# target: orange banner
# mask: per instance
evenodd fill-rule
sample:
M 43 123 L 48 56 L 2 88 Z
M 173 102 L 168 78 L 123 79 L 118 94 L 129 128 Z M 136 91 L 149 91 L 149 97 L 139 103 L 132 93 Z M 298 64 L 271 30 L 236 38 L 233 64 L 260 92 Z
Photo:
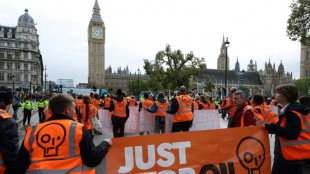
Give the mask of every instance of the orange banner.
M 121 173 L 130 174 L 207 174 L 254 174 L 258 173 L 262 174 L 271 173 L 271 162 L 269 140 L 268 133 L 263 127 L 257 126 L 251 126 L 253 127 L 235 128 L 174 133 L 161 134 L 144 136 L 128 137 L 112 139 L 114 145 L 110 148 L 106 157 L 107 167 L 107 174 L 113 174 Z

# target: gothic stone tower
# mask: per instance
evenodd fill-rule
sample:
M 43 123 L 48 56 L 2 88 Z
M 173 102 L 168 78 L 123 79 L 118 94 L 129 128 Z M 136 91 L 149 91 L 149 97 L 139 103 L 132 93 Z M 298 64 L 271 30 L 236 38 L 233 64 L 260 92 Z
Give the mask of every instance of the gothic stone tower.
M 309 77 L 310 75 L 310 46 L 304 46 L 302 43 L 301 45 L 301 49 L 300 66 L 300 78 L 302 78 Z
M 96 0 L 93 8 L 93 12 L 92 17 L 89 23 L 88 30 L 88 54 L 89 52 L 88 65 L 89 70 L 88 79 L 88 85 L 91 87 L 95 86 L 95 87 L 99 88 L 104 86 L 105 64 L 105 28 L 104 23 L 101 17 L 100 10 L 97 0 Z
M 225 70 L 226 56 L 226 50 L 224 36 L 223 37 L 222 45 L 221 47 L 220 54 L 217 61 L 217 69 L 220 70 Z M 229 70 L 229 57 L 227 57 L 227 70 Z

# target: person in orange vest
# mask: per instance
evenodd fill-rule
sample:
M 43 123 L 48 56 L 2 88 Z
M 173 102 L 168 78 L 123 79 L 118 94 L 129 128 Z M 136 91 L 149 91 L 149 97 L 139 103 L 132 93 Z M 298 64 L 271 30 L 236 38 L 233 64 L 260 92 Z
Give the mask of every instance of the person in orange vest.
M 107 110 L 110 108 L 111 99 L 109 94 L 105 97 L 104 102 L 104 109 Z
M 155 134 L 165 133 L 165 118 L 167 110 L 168 109 L 170 109 L 170 107 L 167 100 L 165 98 L 165 94 L 162 92 L 161 92 L 158 94 L 157 101 L 155 101 L 152 108 L 146 108 L 147 111 L 151 113 L 155 113 Z
M 81 118 L 81 122 L 84 126 L 89 132 L 91 134 L 92 140 L 94 136 L 92 133 L 92 125 L 91 118 L 93 117 L 97 117 L 98 119 L 98 111 L 96 107 L 92 104 L 91 105 L 91 100 L 90 96 L 86 95 L 84 95 L 83 98 L 83 105 L 82 103 L 79 107 L 79 110 Z
M 216 108 L 215 103 L 213 101 L 212 97 L 208 97 L 207 102 L 208 100 L 209 105 L 208 109 L 211 110 L 217 109 Z
M 10 174 L 11 173 L 16 173 L 16 161 L 19 145 L 19 141 L 18 126 L 15 121 L 12 117 L 8 112 L 13 102 L 13 97 L 12 93 L 10 89 L 3 86 L 1 86 L 0 89 L 0 173 Z
M 103 104 L 99 97 L 99 94 L 95 93 L 97 94 L 94 94 L 94 96 L 92 100 L 92 105 L 96 107 L 97 109 L 101 109 L 103 106 Z
M 227 112 L 228 112 L 233 108 L 235 107 L 234 103 L 232 97 L 233 99 L 233 95 L 235 91 L 236 93 L 237 89 L 238 88 L 234 87 L 232 89 L 231 87 L 230 93 L 230 97 L 225 99 L 226 101 L 224 106 L 220 108 L 222 109 L 219 109 L 223 112 L 224 110 L 224 116 L 222 113 L 222 117 L 224 120 L 227 114 Z M 231 116 L 230 114 L 228 118 L 231 119 L 232 114 Z
M 145 109 L 149 108 L 151 109 L 153 105 L 153 101 L 151 100 L 150 99 L 149 93 L 145 92 L 143 95 L 144 99 L 142 103 L 141 101 L 139 104 L 139 108 L 138 110 L 140 113 L 141 109 L 147 110 Z M 144 135 L 144 132 L 139 132 L 139 135 Z M 149 135 L 150 135 L 150 131 L 146 131 L 146 134 Z
M 76 112 L 73 118 L 75 122 L 76 121 L 81 122 L 81 117 L 79 109 L 81 104 L 82 106 L 83 102 L 83 95 L 78 95 L 77 98 L 76 102 L 75 100 L 76 108 Z
M 254 117 L 254 112 L 252 107 L 248 105 L 245 101 L 245 96 L 243 92 L 244 91 L 235 91 L 233 95 L 233 102 L 234 104 L 237 108 L 235 112 L 229 125 L 229 127 L 241 127 L 253 125 L 255 126 L 256 125 L 256 121 Z
M 205 97 L 206 96 L 201 95 L 200 97 L 199 110 L 207 110 L 209 108 L 209 104 Z
M 75 112 L 75 103 L 73 98 L 69 95 L 60 93 L 55 95 L 49 99 L 49 107 L 53 115 L 48 121 L 37 125 L 26 128 L 26 135 L 20 148 L 17 160 L 17 173 L 70 173 L 88 173 L 95 174 L 95 166 L 99 165 L 107 153 L 109 148 L 112 144 L 111 139 L 106 139 L 100 143 L 96 148 L 87 129 L 80 123 L 73 121 L 72 118 Z
M 263 124 L 270 134 L 275 134 L 274 159 L 272 170 L 272 174 L 302 174 L 303 165 L 305 164 L 305 159 L 310 159 L 310 143 L 309 139 L 310 135 L 309 130 L 310 119 L 307 115 L 309 114 L 310 109 L 307 107 L 299 104 L 295 102 L 299 96 L 299 92 L 296 86 L 289 84 L 285 84 L 276 87 L 276 101 L 283 106 L 279 115 L 279 119 L 278 123 L 269 123 Z
M 172 99 L 171 108 L 171 109 L 167 111 L 170 114 L 174 114 L 173 119 L 172 132 L 173 132 L 189 131 L 190 126 L 191 127 L 193 119 L 193 116 L 192 99 L 187 95 L 187 91 L 185 86 L 181 86 L 179 91 L 179 95 Z
M 129 101 L 129 106 L 137 106 L 137 103 L 135 99 L 133 98 L 135 97 L 131 97 L 131 99 Z
M 125 124 L 129 116 L 129 110 L 128 106 L 127 99 L 123 97 L 123 93 L 121 89 L 118 89 L 117 92 L 116 97 L 111 101 L 109 111 L 111 112 L 113 111 L 112 117 L 113 133 L 114 138 L 120 137 L 124 137 L 124 134 Z
M 263 119 L 264 119 L 262 123 L 277 123 L 278 121 L 278 116 L 271 108 L 264 104 L 264 99 L 262 95 L 258 94 L 254 94 L 252 97 L 252 103 L 254 108 L 258 113 L 262 115 Z
M 278 103 L 274 97 L 272 97 L 271 102 L 270 101 L 269 105 L 274 106 L 276 106 Z
M 199 110 L 200 99 L 199 95 L 196 95 L 195 100 L 194 102 L 193 100 L 193 107 L 192 105 L 193 109 L 194 110 Z

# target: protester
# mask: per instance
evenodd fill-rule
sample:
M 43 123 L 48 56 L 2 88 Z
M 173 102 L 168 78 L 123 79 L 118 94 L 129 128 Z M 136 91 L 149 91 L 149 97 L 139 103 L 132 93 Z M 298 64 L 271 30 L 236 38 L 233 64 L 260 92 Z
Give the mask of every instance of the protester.
M 264 119 L 263 123 L 277 123 L 278 121 L 278 115 L 269 107 L 265 104 L 264 103 L 264 99 L 262 95 L 258 94 L 254 94 L 252 97 L 252 103 L 255 110 L 257 112 L 262 115 L 263 119 Z
M 92 117 L 97 117 L 98 119 L 98 112 L 97 108 L 93 105 L 91 104 L 91 100 L 90 96 L 86 95 L 84 96 L 83 97 L 83 104 L 80 105 L 79 108 L 81 118 L 81 122 L 84 126 L 89 132 L 93 140 L 94 135 L 92 133 L 92 123 L 91 121 Z
M 142 103 L 141 101 L 139 104 L 139 108 L 138 110 L 140 113 L 141 109 L 146 110 L 148 108 L 150 108 L 151 109 L 153 105 L 153 101 L 149 99 L 149 93 L 145 92 L 143 95 L 144 99 Z M 139 135 L 144 135 L 144 132 L 139 132 Z M 150 131 L 146 131 L 147 135 L 150 135 Z
M 208 109 L 210 104 L 207 102 L 205 96 L 201 95 L 203 96 L 200 96 L 199 110 L 207 110 Z
M 22 105 L 21 109 L 24 113 L 23 124 L 24 126 L 26 122 L 27 117 L 28 118 L 28 122 L 27 122 L 28 124 L 26 125 L 30 125 L 31 115 L 32 110 L 34 110 L 34 108 L 29 96 L 28 96 L 24 99 L 26 100 Z
M 49 108 L 53 114 L 47 121 L 36 126 L 26 128 L 26 135 L 19 151 L 17 162 L 17 169 L 20 174 L 27 172 L 32 173 L 95 173 L 94 167 L 101 163 L 102 160 L 107 153 L 109 148 L 112 144 L 112 140 L 108 139 L 102 141 L 96 148 L 87 129 L 83 125 L 72 120 L 75 110 L 75 105 L 74 100 L 71 96 L 64 94 L 58 94 L 50 98 Z
M 222 105 L 223 107 L 218 111 L 222 111 L 222 117 L 224 120 L 227 114 L 228 111 L 229 113 L 229 118 L 230 120 L 232 115 L 233 117 L 234 113 L 229 111 L 235 107 L 232 97 L 233 99 L 233 95 L 235 91 L 236 93 L 237 89 L 238 88 L 234 87 L 232 89 L 231 87 L 230 93 L 230 97 L 223 100 L 226 100 L 224 105 Z
M 146 108 L 147 111 L 153 113 L 155 113 L 155 134 L 165 133 L 165 118 L 167 110 L 168 109 L 170 109 L 168 102 L 169 101 L 166 101 L 164 93 L 161 92 L 158 94 L 157 101 L 155 101 L 152 108 Z
M 101 109 L 103 107 L 103 103 L 101 101 L 99 97 L 99 94 L 96 93 L 96 95 L 95 93 L 92 101 L 92 105 L 96 107 L 97 109 Z
M 124 134 L 125 124 L 129 116 L 129 110 L 128 106 L 127 99 L 123 97 L 123 93 L 121 89 L 118 89 L 117 92 L 117 96 L 113 99 L 111 101 L 109 111 L 111 112 L 113 111 L 112 117 L 113 133 L 114 138 L 120 137 L 124 137 Z
M 0 89 L 0 173 L 8 174 L 12 174 L 16 173 L 16 161 L 19 144 L 19 142 L 18 127 L 16 123 L 12 118 L 12 117 L 8 112 L 8 111 L 12 104 L 13 100 L 13 96 L 11 92 L 8 88 L 1 86 Z
M 216 109 L 216 106 L 214 102 L 213 101 L 212 97 L 207 97 L 207 100 L 209 104 L 208 108 L 209 110 L 213 110 Z
M 172 99 L 171 108 L 171 109 L 167 111 L 170 114 L 174 114 L 173 119 L 172 132 L 190 131 L 189 130 L 190 126 L 191 127 L 193 119 L 193 115 L 192 100 L 187 94 L 187 91 L 185 86 L 181 86 L 179 91 L 179 95 Z
M 229 127 L 241 127 L 253 125 L 255 126 L 256 124 L 256 122 L 254 118 L 253 108 L 246 103 L 245 100 L 245 94 L 241 91 L 235 91 L 233 95 L 233 103 L 236 107 L 236 110 L 234 114 L 230 123 Z
M 104 103 L 104 109 L 107 110 L 110 108 L 111 99 L 109 93 L 106 98 L 105 96 Z
M 137 106 L 137 103 L 135 99 L 133 98 L 135 97 L 131 97 L 129 101 L 129 106 Z
M 13 118 L 14 120 L 18 120 L 17 116 L 18 110 L 21 105 L 20 106 L 21 99 L 18 95 L 17 97 L 15 90 L 13 93 L 13 100 L 14 98 L 12 106 L 13 108 L 14 113 L 13 114 Z
M 277 124 L 273 123 L 265 124 L 265 128 L 269 131 L 270 134 L 275 134 L 274 159 L 272 170 L 272 174 L 302 174 L 302 168 L 305 163 L 304 159 L 309 159 L 309 148 L 310 144 L 308 143 L 303 146 L 298 146 L 302 143 L 309 141 L 309 132 L 301 130 L 307 128 L 304 121 L 305 119 L 309 123 L 309 118 L 304 117 L 309 113 L 310 109 L 308 107 L 301 105 L 295 102 L 299 95 L 298 88 L 291 84 L 284 84 L 276 87 L 276 101 L 283 106 L 280 113 L 279 117 L 279 121 Z
M 43 112 L 46 107 L 49 107 L 45 105 L 46 103 L 43 97 L 41 96 L 40 96 L 38 101 L 36 103 L 35 110 L 38 110 L 39 117 L 39 121 L 40 123 L 45 121 L 44 120 Z

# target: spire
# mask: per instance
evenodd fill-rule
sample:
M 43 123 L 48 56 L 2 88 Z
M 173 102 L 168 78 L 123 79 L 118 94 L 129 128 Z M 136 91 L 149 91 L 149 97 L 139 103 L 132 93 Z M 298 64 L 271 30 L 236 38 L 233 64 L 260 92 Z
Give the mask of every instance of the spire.
M 100 8 L 97 0 L 95 0 L 95 3 L 93 9 L 97 9 L 100 10 Z
M 223 39 L 222 43 L 224 44 L 225 42 L 225 38 L 223 33 Z
M 238 56 L 237 59 L 237 63 L 239 63 L 238 60 Z

